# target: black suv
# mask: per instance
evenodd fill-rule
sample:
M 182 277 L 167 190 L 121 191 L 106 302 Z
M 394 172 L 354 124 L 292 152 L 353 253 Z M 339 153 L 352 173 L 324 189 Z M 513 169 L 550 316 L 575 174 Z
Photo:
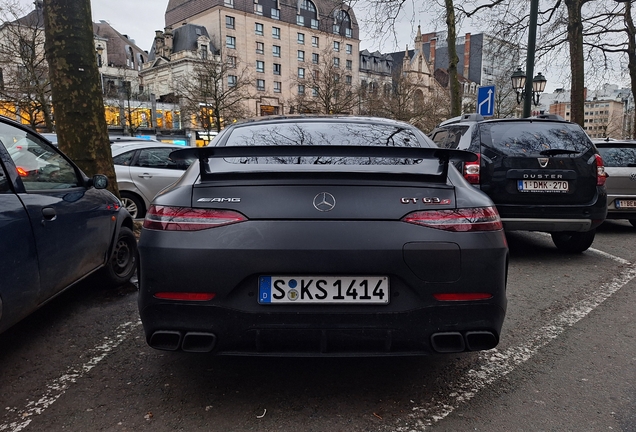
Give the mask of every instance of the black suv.
M 438 146 L 472 151 L 478 155 L 478 161 L 458 165 L 466 180 L 490 196 L 496 205 L 506 230 L 525 230 L 550 232 L 557 248 L 567 252 L 581 252 L 589 248 L 593 242 L 596 228 L 607 216 L 607 196 L 604 185 L 606 176 L 602 159 L 593 143 L 580 126 L 553 115 L 534 118 L 485 120 L 477 114 L 468 114 L 442 123 L 429 135 Z

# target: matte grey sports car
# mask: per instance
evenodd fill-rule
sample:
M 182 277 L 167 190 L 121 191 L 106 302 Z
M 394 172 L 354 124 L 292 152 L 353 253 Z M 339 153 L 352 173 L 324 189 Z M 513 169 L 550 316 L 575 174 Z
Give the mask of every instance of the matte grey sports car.
M 473 161 L 474 153 L 438 148 L 421 131 L 406 123 L 374 118 L 342 117 L 277 117 L 245 122 L 228 127 L 215 140 L 216 146 L 178 150 L 170 156 L 175 159 L 198 159 L 176 183 L 159 194 L 148 210 L 140 240 L 140 283 L 139 308 L 148 344 L 157 349 L 237 355 L 331 356 L 408 355 L 484 350 L 497 346 L 506 308 L 507 246 L 500 218 L 490 198 L 466 182 L 449 161 Z

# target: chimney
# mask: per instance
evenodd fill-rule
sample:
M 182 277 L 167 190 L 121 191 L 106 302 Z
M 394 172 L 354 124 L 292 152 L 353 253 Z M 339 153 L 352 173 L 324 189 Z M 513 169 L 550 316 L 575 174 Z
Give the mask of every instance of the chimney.
M 165 56 L 168 57 L 172 53 L 173 47 L 173 38 L 172 27 L 166 27 L 164 32 L 165 50 Z
M 159 30 L 155 30 L 155 41 L 154 45 L 156 55 L 159 56 L 163 56 L 163 52 L 165 43 L 165 37 L 164 39 L 163 31 Z
M 469 79 L 468 77 L 470 68 L 470 45 L 471 35 L 470 33 L 466 33 L 465 37 L 464 54 L 464 67 L 463 74 L 464 78 Z
M 432 65 L 433 71 L 436 69 L 436 63 L 435 65 L 436 55 L 436 39 L 432 39 L 430 42 L 430 64 Z

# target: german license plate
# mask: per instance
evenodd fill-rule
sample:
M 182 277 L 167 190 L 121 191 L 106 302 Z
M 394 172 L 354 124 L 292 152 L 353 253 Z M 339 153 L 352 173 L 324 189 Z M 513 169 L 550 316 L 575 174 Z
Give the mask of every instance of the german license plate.
M 389 304 L 389 279 L 385 276 L 360 276 L 356 277 L 342 276 L 259 276 L 259 294 L 258 303 L 263 304 L 384 304 Z
M 615 207 L 618 208 L 636 208 L 636 200 L 615 200 Z
M 568 181 L 556 180 L 518 180 L 518 190 L 522 192 L 552 192 L 563 193 L 569 191 L 569 185 Z

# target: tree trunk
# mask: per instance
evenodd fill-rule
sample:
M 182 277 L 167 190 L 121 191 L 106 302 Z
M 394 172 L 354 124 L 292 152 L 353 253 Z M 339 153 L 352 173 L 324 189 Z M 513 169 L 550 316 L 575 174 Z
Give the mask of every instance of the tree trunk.
M 584 74 L 583 32 L 582 16 L 581 11 L 584 0 L 565 0 L 568 12 L 568 39 L 570 54 L 570 64 L 572 81 L 571 84 L 571 107 L 570 112 L 571 116 L 570 121 L 579 124 L 582 128 L 584 125 L 585 85 Z
M 54 112 L 60 149 L 70 157 L 89 177 L 98 173 L 105 174 L 109 179 L 109 189 L 118 195 L 118 191 L 108 135 L 94 44 L 90 0 L 47 0 L 44 5 L 45 34 L 46 38 L 45 51 L 49 67 Z
M 631 13 L 631 3 L 627 2 L 625 5 L 625 23 L 627 31 L 628 41 L 628 67 L 630 78 L 632 96 L 636 101 L 636 28 L 633 21 Z M 636 114 L 631 120 L 633 124 L 629 128 L 630 135 L 628 138 L 636 139 Z
M 446 20 L 448 35 L 447 39 L 449 60 L 448 70 L 449 80 L 449 86 L 451 109 L 451 117 L 460 116 L 462 111 L 461 102 L 461 90 L 459 85 L 457 67 L 459 61 L 456 46 L 456 24 L 453 0 L 445 0 L 446 10 Z

